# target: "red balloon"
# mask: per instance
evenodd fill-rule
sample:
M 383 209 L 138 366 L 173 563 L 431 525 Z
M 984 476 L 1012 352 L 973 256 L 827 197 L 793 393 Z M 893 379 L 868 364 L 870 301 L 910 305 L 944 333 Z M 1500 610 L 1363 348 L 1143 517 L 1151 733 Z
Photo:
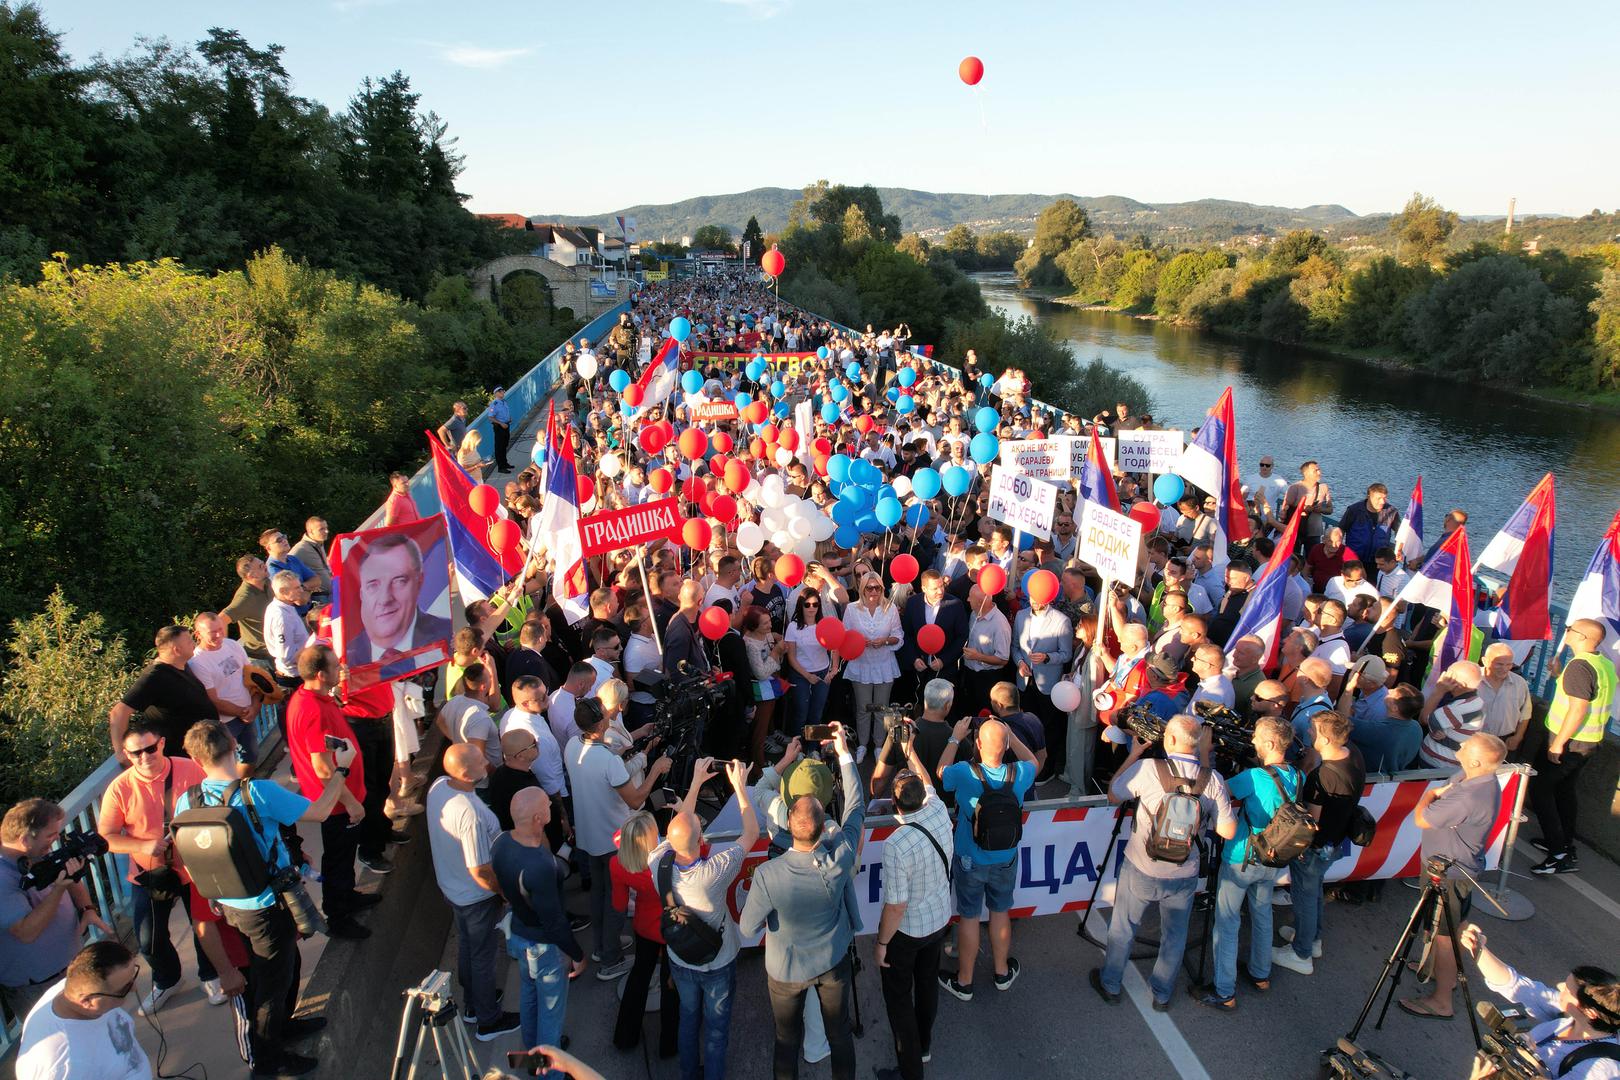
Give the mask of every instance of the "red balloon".
M 828 455 L 817 453 L 812 456 L 812 464 L 817 475 L 825 477 L 827 474 L 827 466 L 830 459 Z
M 496 521 L 490 526 L 489 537 L 491 545 L 497 553 L 508 554 L 516 551 L 521 537 L 521 530 L 515 522 L 509 519 L 502 518 Z
M 765 253 L 761 260 L 761 266 L 765 273 L 773 277 L 779 277 L 785 268 L 785 258 L 779 250 L 774 248 Z
M 755 401 L 750 403 L 746 411 L 746 418 L 750 423 L 759 424 L 764 422 L 768 414 L 768 407 L 764 401 Z
M 1155 531 L 1161 523 L 1161 516 L 1159 511 L 1150 501 L 1139 501 L 1131 506 L 1127 515 L 1142 524 L 1144 535 Z
M 624 403 L 632 407 L 639 407 L 644 399 L 644 392 L 639 384 L 633 383 L 626 388 L 622 395 Z
M 945 646 L 945 634 L 942 628 L 936 625 L 930 624 L 919 628 L 917 636 L 917 643 L 920 650 L 924 653 L 931 656 L 938 653 Z
M 579 503 L 582 505 L 590 501 L 595 492 L 595 483 L 589 475 L 579 474 L 576 479 L 576 491 Z
M 495 514 L 500 504 L 500 495 L 492 486 L 480 484 L 470 490 L 468 497 L 469 506 L 474 513 L 482 517 L 489 517 Z
M 846 630 L 840 620 L 835 617 L 829 616 L 821 619 L 817 624 L 815 633 L 818 643 L 830 651 L 839 651 L 846 635 Z
M 1028 596 L 1033 604 L 1043 606 L 1051 603 L 1058 595 L 1060 588 L 1058 578 L 1052 572 L 1043 569 L 1036 571 L 1030 576 L 1027 587 Z
M 734 441 L 731 435 L 725 432 L 716 432 L 709 438 L 716 451 L 725 454 L 729 454 L 732 450 L 734 445 Z
M 964 83 L 970 86 L 977 85 L 983 77 L 984 71 L 984 66 L 981 60 L 975 56 L 967 56 L 959 63 L 959 76 Z
M 725 483 L 732 492 L 740 494 L 748 488 L 752 479 L 751 474 L 747 466 L 741 461 L 733 459 L 728 462 L 725 468 Z
M 673 476 L 668 470 L 661 468 L 651 470 L 647 475 L 649 485 L 655 493 L 664 494 L 670 491 L 673 485 Z
M 780 446 L 792 452 L 797 450 L 798 444 L 798 436 L 796 432 L 790 428 L 785 428 L 779 432 L 777 440 Z
M 813 450 L 815 454 L 823 457 L 830 457 L 833 452 L 833 447 L 831 441 L 825 437 L 817 437 L 811 444 Z
M 711 540 L 712 531 L 707 521 L 702 518 L 688 518 L 682 526 L 682 540 L 690 548 L 694 550 L 706 550 Z
M 981 590 L 988 595 L 998 595 L 1005 589 L 1007 582 L 1007 573 L 999 564 L 989 563 L 980 570 L 978 581 Z
M 775 576 L 789 588 L 797 586 L 803 579 L 805 571 L 804 561 L 798 556 L 790 553 L 782 555 L 777 559 L 774 566 Z
M 891 562 L 889 568 L 890 575 L 895 582 L 902 583 L 909 583 L 917 577 L 920 568 L 917 560 L 910 553 L 903 553 L 896 556 Z
M 729 459 L 722 454 L 716 453 L 708 458 L 706 464 L 711 475 L 720 479 L 724 478 Z
M 719 494 L 712 497 L 708 511 L 710 515 L 719 521 L 728 524 L 736 519 L 738 510 L 735 499 L 728 495 Z
M 696 428 L 688 428 L 680 434 L 678 445 L 680 452 L 690 460 L 696 460 L 702 457 L 708 446 L 708 439 L 704 432 Z
M 689 477 L 682 485 L 682 492 L 688 501 L 696 502 L 706 490 L 700 479 L 694 475 Z
M 863 654 L 866 647 L 865 638 L 859 634 L 846 632 L 837 650 L 841 658 L 846 661 L 852 661 L 858 658 Z
M 641 447 L 647 454 L 659 454 L 668 443 L 668 437 L 660 425 L 650 425 L 642 430 L 638 440 Z
M 767 424 L 762 429 L 759 434 L 768 445 L 776 443 L 779 438 L 779 432 L 777 426 L 773 424 Z
M 749 450 L 752 456 L 757 459 L 764 458 L 766 449 L 765 443 L 763 439 L 756 436 L 750 441 Z
M 697 625 L 704 636 L 711 640 L 719 640 L 728 632 L 730 625 L 730 618 L 726 612 L 717 607 L 709 607 L 700 614 Z
M 871 432 L 876 425 L 875 421 L 869 414 L 862 414 L 856 418 L 855 425 L 862 434 L 867 434 Z
M 697 490 L 695 499 L 691 500 L 696 502 L 701 512 L 705 515 L 710 515 L 713 494 L 709 488 L 705 485 L 700 485 Z

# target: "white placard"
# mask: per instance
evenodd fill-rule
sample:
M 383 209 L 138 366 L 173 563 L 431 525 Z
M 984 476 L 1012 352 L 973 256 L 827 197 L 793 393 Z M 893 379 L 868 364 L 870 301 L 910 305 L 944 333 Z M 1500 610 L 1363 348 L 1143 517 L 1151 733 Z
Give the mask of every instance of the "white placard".
M 1180 459 L 1183 449 L 1183 433 L 1178 430 L 1136 430 L 1122 433 L 1117 440 L 1118 466 L 1121 472 L 1143 474 L 1165 474 L 1173 472 Z
M 1141 539 L 1141 524 L 1129 516 L 1115 512 L 1100 504 L 1088 500 L 1083 503 L 1078 540 L 1077 557 L 1096 568 L 1104 580 L 1134 585 L 1137 577 L 1139 548 Z
M 1081 476 L 1089 451 L 1090 435 L 1084 436 L 1064 436 L 1060 437 L 1069 444 L 1071 477 Z M 1115 467 L 1117 439 L 1105 436 L 1101 439 L 1104 458 L 1111 470 Z
M 1031 477 L 1050 480 L 1067 481 L 1071 478 L 1071 455 L 1064 439 L 1054 438 L 1042 440 L 1006 440 L 1000 444 L 1000 463 L 1005 469 Z
M 1043 539 L 1050 540 L 1058 488 L 1054 484 L 999 466 L 993 466 L 991 473 L 989 516 L 1010 526 L 1016 530 Z

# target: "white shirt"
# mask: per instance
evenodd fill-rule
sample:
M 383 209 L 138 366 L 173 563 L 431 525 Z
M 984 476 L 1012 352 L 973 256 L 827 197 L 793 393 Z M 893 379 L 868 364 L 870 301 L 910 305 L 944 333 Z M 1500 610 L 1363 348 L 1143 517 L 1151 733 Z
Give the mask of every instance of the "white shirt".
M 661 670 L 661 654 L 652 638 L 632 633 L 626 646 L 622 659 L 626 680 L 631 688 L 631 700 L 640 703 L 651 704 L 656 700 L 651 693 L 636 688 L 635 675 L 648 670 L 656 671 Z
M 1410 572 L 1403 566 L 1398 563 L 1391 571 L 1379 571 L 1377 585 L 1379 595 L 1390 600 L 1394 600 L 1410 579 Z
M 617 677 L 616 669 L 611 662 L 591 655 L 586 661 L 596 672 L 596 678 L 587 696 L 595 696 L 597 692 L 605 682 Z
M 28 1014 L 24 1023 L 15 1068 L 16 1080 L 150 1080 L 153 1074 L 151 1063 L 139 1043 L 131 1013 L 119 1007 L 98 1018 L 85 1020 L 62 1018 L 55 1013 L 53 1005 L 65 987 L 65 979 L 53 985 Z
M 274 599 L 266 607 L 263 624 L 266 648 L 274 660 L 277 673 L 286 677 L 297 677 L 296 657 L 308 641 L 309 633 L 295 607 L 279 599 Z
M 826 671 L 830 666 L 831 660 L 830 655 L 816 638 L 816 625 L 801 626 L 791 621 L 787 627 L 784 637 L 793 647 L 799 668 L 806 672 L 815 673 Z
M 487 706 L 475 699 L 464 695 L 456 695 L 445 702 L 441 709 L 441 714 L 454 741 L 462 744 L 474 738 L 482 742 L 486 759 L 491 769 L 499 768 L 503 760 L 499 743 L 499 734 Z
M 851 604 L 844 611 L 843 622 L 847 630 L 858 634 L 869 641 L 895 638 L 898 643 L 891 645 L 867 645 L 861 655 L 847 664 L 842 673 L 847 681 L 867 684 L 888 684 L 899 677 L 900 671 L 895 657 L 902 631 L 898 610 L 893 604 L 885 601 L 872 613 L 863 603 Z
M 1214 610 L 1214 605 L 1207 590 L 1199 583 L 1197 578 L 1182 581 L 1179 585 L 1169 588 L 1179 588 L 1186 592 L 1189 608 L 1193 613 L 1201 615 L 1208 614 Z
M 1272 475 L 1268 477 L 1257 472 L 1247 482 L 1251 493 L 1257 500 L 1263 497 L 1270 510 L 1271 516 L 1275 516 L 1279 500 L 1286 492 L 1289 483 L 1273 469 Z
M 1215 702 L 1227 708 L 1235 708 L 1235 692 L 1230 679 L 1224 673 L 1202 677 L 1190 700 L 1190 704 L 1205 701 Z
M 587 741 L 577 735 L 569 741 L 565 753 L 565 762 L 574 799 L 575 824 L 578 849 L 589 855 L 606 855 L 616 850 L 613 838 L 632 812 L 616 788 L 630 781 L 629 773 L 623 761 L 604 744 Z
M 1328 598 L 1338 601 L 1348 607 L 1352 599 L 1358 596 L 1367 596 L 1376 601 L 1379 597 L 1378 589 L 1364 578 L 1354 585 L 1347 584 L 1341 574 L 1330 579 L 1325 588 L 1324 593 Z
M 578 699 L 564 688 L 560 687 L 549 696 L 548 720 L 555 739 L 559 746 L 566 746 L 568 741 L 579 735 L 579 730 L 574 719 L 575 709 Z
M 243 647 L 237 639 L 223 638 L 217 648 L 210 650 L 196 648 L 188 666 L 209 691 L 226 702 L 239 706 L 248 706 L 251 702 L 251 696 L 241 674 L 249 662 Z M 220 714 L 219 720 L 237 719 Z
M 1345 674 L 1352 660 L 1351 650 L 1341 630 L 1330 636 L 1324 637 L 1312 652 L 1310 657 L 1323 659 L 1328 662 L 1334 675 L 1341 676 Z
M 440 777 L 429 790 L 426 801 L 426 819 L 436 880 L 445 898 L 452 904 L 464 907 L 479 903 L 495 895 L 472 878 L 470 867 L 490 865 L 492 844 L 501 831 L 498 818 L 476 793 L 455 788 L 448 777 Z
M 530 769 L 548 795 L 564 795 L 568 793 L 567 777 L 560 746 L 542 714 L 531 714 L 519 707 L 513 707 L 502 716 L 499 729 L 502 736 L 513 730 L 525 731 L 535 738 L 539 753 Z

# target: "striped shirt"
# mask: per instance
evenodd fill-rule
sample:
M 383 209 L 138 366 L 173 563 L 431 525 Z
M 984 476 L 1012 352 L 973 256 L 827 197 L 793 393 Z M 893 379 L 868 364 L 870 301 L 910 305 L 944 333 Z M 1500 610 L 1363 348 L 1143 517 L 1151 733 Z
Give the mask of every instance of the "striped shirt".
M 913 813 L 899 813 L 896 818 L 902 823 L 885 840 L 883 852 L 882 899 L 885 904 L 906 904 L 899 931 L 913 938 L 924 938 L 940 930 L 951 920 L 952 894 L 946 866 L 953 854 L 953 826 L 943 802 L 930 784 L 923 806 Z M 930 836 L 938 844 L 944 859 L 929 840 Z M 919 829 L 927 830 L 928 836 L 921 835 Z
M 1457 767 L 1457 754 L 1463 742 L 1472 735 L 1485 730 L 1485 703 L 1475 694 L 1471 693 L 1435 708 L 1428 722 L 1428 730 L 1420 748 L 1420 759 L 1425 766 L 1437 768 Z

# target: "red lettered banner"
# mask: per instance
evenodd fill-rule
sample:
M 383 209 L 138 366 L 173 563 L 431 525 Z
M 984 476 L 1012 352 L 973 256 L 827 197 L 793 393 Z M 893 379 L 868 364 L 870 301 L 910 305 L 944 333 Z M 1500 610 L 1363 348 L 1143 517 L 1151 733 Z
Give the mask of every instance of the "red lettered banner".
M 678 509 L 678 500 L 672 497 L 618 510 L 608 510 L 580 519 L 577 525 L 585 558 L 662 538 L 678 540 L 683 519 Z
M 738 419 L 739 415 L 737 407 L 734 402 L 726 401 L 701 402 L 695 409 L 695 421 L 702 422 L 732 421 Z

